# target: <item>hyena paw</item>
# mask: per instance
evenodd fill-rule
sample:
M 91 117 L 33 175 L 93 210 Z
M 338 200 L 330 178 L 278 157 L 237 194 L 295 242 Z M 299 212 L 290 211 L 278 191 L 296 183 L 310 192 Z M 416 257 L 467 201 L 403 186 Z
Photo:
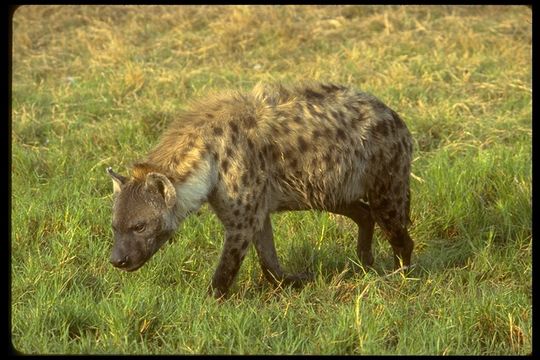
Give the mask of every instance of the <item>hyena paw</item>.
M 303 273 L 291 274 L 287 275 L 284 280 L 283 283 L 287 285 L 290 285 L 296 288 L 300 288 L 308 282 L 313 281 L 315 277 L 314 274 L 307 272 L 301 272 Z
M 217 300 L 220 301 L 221 301 L 225 300 L 227 293 L 225 290 L 219 288 L 215 288 L 211 286 L 210 285 L 207 292 L 208 296 L 212 297 Z
M 359 260 L 360 258 L 361 264 L 365 267 L 372 267 L 372 266 L 374 262 L 374 258 L 371 251 L 360 251 L 358 254 Z

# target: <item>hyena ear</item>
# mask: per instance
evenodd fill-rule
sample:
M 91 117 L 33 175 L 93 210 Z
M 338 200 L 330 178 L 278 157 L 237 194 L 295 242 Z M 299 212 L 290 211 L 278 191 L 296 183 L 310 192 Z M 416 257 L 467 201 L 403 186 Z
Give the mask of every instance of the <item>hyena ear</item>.
M 113 193 L 116 194 L 120 192 L 122 188 L 122 186 L 126 183 L 128 179 L 125 177 L 121 175 L 114 172 L 111 167 L 107 167 L 106 171 L 111 177 L 113 181 Z
M 176 201 L 176 191 L 171 181 L 164 175 L 160 173 L 154 172 L 147 173 L 145 187 L 147 189 L 157 189 L 163 197 L 165 201 L 166 206 L 170 209 L 175 205 Z

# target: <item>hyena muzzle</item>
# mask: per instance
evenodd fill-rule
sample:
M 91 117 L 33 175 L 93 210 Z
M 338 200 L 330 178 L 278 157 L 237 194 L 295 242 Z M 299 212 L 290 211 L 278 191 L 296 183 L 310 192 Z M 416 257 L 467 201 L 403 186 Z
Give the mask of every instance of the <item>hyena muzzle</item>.
M 273 283 L 299 285 L 311 277 L 306 274 L 286 274 L 280 266 L 274 244 L 270 214 L 277 211 L 313 209 L 327 211 L 349 217 L 358 225 L 357 255 L 365 266 L 371 266 L 374 260 L 371 249 L 374 225 L 378 224 L 388 238 L 393 250 L 395 267 L 409 267 L 414 244 L 408 233 L 410 196 L 409 185 L 412 150 L 411 136 L 403 120 L 393 111 L 372 95 L 336 84 L 306 83 L 297 86 L 257 85 L 251 92 L 227 92 L 213 95 L 194 104 L 170 125 L 157 146 L 141 161 L 134 164 L 129 178 L 107 169 L 113 180 L 114 199 L 112 224 L 115 240 L 110 260 L 114 266 L 129 271 L 137 270 L 172 236 L 182 220 L 208 202 L 225 227 L 225 240 L 220 260 L 212 280 L 210 291 L 216 298 L 225 295 L 239 269 L 250 244 L 254 244 L 264 276 Z

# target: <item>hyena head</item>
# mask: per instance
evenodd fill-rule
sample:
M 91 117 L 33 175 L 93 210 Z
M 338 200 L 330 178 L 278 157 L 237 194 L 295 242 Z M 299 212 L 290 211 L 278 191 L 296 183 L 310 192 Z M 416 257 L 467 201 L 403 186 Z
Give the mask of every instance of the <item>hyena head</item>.
M 106 169 L 113 181 L 114 198 L 112 226 L 114 234 L 114 243 L 110 259 L 111 264 L 126 271 L 134 271 L 141 267 L 173 234 L 177 226 L 174 210 L 176 202 L 176 192 L 172 183 L 165 175 L 155 172 L 148 173 L 145 179 L 129 179 L 112 171 L 110 167 Z

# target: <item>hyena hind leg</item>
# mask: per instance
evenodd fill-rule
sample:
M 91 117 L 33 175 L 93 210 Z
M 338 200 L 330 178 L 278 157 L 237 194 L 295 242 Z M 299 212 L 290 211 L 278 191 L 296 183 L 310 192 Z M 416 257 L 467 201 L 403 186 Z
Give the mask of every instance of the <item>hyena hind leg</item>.
M 263 228 L 256 236 L 254 240 L 255 247 L 263 273 L 268 281 L 275 285 L 290 285 L 294 287 L 300 287 L 305 284 L 305 282 L 313 280 L 313 276 L 307 273 L 291 274 L 285 274 L 280 265 L 277 255 L 274 242 L 270 216 L 267 214 Z
M 398 269 L 402 266 L 406 268 L 410 266 L 411 260 L 411 255 L 414 247 L 414 243 L 409 234 L 407 229 L 408 219 L 408 215 L 405 210 L 409 208 L 405 203 L 384 200 L 382 201 L 372 201 L 372 213 L 375 220 L 381 228 L 387 237 L 392 247 L 394 255 L 394 268 Z
M 411 257 L 414 246 L 414 243 L 410 236 L 406 227 L 403 227 L 398 230 L 392 233 L 390 238 L 390 242 L 393 249 L 394 255 L 394 269 L 399 269 L 402 265 L 405 269 L 409 267 L 411 263 Z
M 372 252 L 372 242 L 375 222 L 373 220 L 369 206 L 359 201 L 336 208 L 330 212 L 348 217 L 354 221 L 358 225 L 357 255 L 363 266 L 370 267 L 373 265 L 374 259 Z

